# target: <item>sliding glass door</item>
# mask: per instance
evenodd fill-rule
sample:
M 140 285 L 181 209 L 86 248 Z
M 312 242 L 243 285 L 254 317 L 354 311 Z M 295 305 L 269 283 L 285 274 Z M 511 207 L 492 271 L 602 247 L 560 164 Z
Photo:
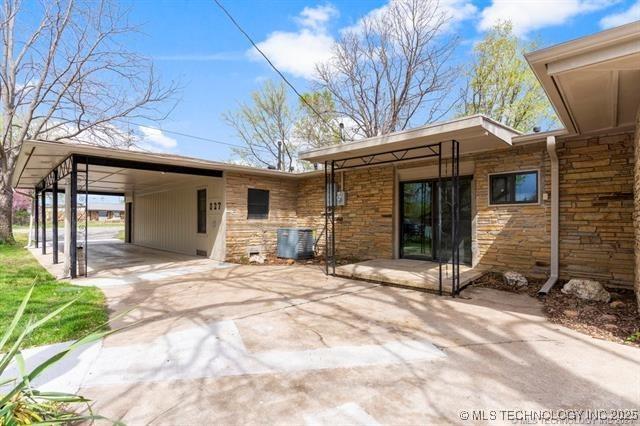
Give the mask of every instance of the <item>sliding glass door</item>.
M 440 224 L 438 222 L 437 181 L 425 180 L 424 181 L 404 182 L 400 184 L 400 210 L 401 214 L 400 239 L 400 257 L 405 258 L 431 260 L 438 260 L 438 227 L 441 226 L 442 250 L 442 260 L 448 262 L 451 256 L 451 231 L 452 227 L 451 216 L 451 180 L 443 180 L 442 204 L 442 212 Z M 459 242 L 458 249 L 462 263 L 471 264 L 471 177 L 460 177 L 460 201 Z
M 401 257 L 408 258 L 418 258 L 429 259 L 433 257 L 432 248 L 432 185 L 424 181 L 422 182 L 409 182 L 401 184 L 401 215 L 402 219 L 401 236 Z

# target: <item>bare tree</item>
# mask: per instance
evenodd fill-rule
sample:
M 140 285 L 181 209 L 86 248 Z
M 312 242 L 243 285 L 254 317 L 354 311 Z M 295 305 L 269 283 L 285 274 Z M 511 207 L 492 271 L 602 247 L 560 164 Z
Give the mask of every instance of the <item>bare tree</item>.
M 295 147 L 291 137 L 295 117 L 289 106 L 286 91 L 283 83 L 275 84 L 268 80 L 260 89 L 251 94 L 252 104 L 241 103 L 238 110 L 223 114 L 223 119 L 236 131 L 237 135 L 245 144 L 245 148 L 232 149 L 244 162 L 252 165 L 272 167 L 282 171 L 290 171 L 294 167 L 295 157 Z
M 156 79 L 151 62 L 126 48 L 121 39 L 137 29 L 128 23 L 127 12 L 109 0 L 51 0 L 24 4 L 19 0 L 2 0 L 0 15 L 0 38 L 2 42 L 0 57 L 0 132 L 2 139 L 2 149 L 0 153 L 0 242 L 12 241 L 11 205 L 13 196 L 11 182 L 18 154 L 25 140 L 44 138 L 51 140 L 71 139 L 106 145 L 130 143 L 130 138 L 115 125 L 116 120 L 143 119 L 161 120 L 164 116 L 159 107 L 175 93 L 175 86 L 162 87 Z
M 404 129 L 411 125 L 434 122 L 451 110 L 445 103 L 453 85 L 453 69 L 447 65 L 458 40 L 446 31 L 450 19 L 436 0 L 394 0 L 379 11 L 366 17 L 355 27 L 345 31 L 335 46 L 332 58 L 328 62 L 317 66 L 318 89 L 329 91 L 336 103 L 338 113 L 351 119 L 355 124 L 356 133 L 362 136 L 369 137 Z

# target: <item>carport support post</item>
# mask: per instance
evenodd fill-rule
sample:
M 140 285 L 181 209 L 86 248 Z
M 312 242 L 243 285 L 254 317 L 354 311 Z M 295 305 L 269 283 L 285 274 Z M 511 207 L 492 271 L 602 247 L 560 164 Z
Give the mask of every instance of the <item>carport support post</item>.
M 42 243 L 42 254 L 46 254 L 46 198 L 46 188 L 43 188 L 41 195 L 41 207 L 42 225 L 41 229 Z
M 52 185 L 52 260 L 53 264 L 57 264 L 59 260 L 58 251 L 59 253 L 58 244 L 58 174 L 57 170 L 54 170 L 54 181 Z
M 335 178 L 335 162 L 333 159 L 331 162 L 331 219 L 332 236 L 331 238 L 332 268 L 332 274 L 335 275 L 336 269 L 336 262 L 335 239 L 335 219 L 336 201 Z
M 324 191 L 324 203 L 325 229 L 325 274 L 328 275 L 329 273 L 329 248 L 328 211 L 328 169 L 327 160 L 324 163 L 324 176 L 325 180 Z
M 70 176 L 70 192 L 64 196 L 70 198 L 70 207 L 69 211 L 70 219 L 70 245 L 69 249 L 70 259 L 70 274 L 71 278 L 77 278 L 77 160 L 74 155 L 72 158 L 72 166 Z
M 39 194 L 36 188 L 34 190 L 33 208 L 34 222 L 34 234 L 35 248 L 38 248 L 39 244 L 39 201 L 38 196 Z

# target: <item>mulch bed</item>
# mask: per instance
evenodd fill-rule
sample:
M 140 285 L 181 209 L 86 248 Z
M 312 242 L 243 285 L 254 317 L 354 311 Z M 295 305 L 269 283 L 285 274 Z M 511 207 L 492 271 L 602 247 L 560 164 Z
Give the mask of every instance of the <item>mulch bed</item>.
M 501 274 L 495 273 L 488 273 L 470 283 L 477 287 L 485 287 L 514 293 L 527 294 L 542 301 L 544 313 L 550 322 L 560 324 L 593 337 L 640 347 L 640 313 L 638 312 L 636 299 L 633 291 L 625 289 L 607 288 L 611 295 L 610 303 L 586 301 L 560 291 L 566 281 L 559 281 L 553 288 L 547 296 L 539 298 L 536 294 L 546 280 L 542 279 L 528 278 L 529 284 L 526 288 L 517 289 L 505 284 Z

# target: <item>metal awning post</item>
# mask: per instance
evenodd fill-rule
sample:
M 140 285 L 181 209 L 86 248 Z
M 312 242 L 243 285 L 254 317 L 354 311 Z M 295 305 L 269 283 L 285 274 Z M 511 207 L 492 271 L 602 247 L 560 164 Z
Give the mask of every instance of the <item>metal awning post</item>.
M 75 156 L 72 156 L 71 161 L 70 184 L 70 194 L 65 194 L 65 197 L 70 197 L 70 210 L 69 214 L 70 218 L 70 243 L 69 247 L 70 255 L 70 274 L 71 278 L 77 278 L 77 160 Z
M 331 186 L 330 184 L 331 191 L 331 229 L 332 235 L 331 240 L 332 270 L 332 274 L 335 275 L 336 265 L 335 239 L 335 218 L 336 202 L 335 179 L 335 161 L 331 161 Z
M 324 178 L 325 182 L 324 189 L 324 202 L 325 232 L 325 274 L 328 275 L 329 273 L 329 246 L 328 223 L 328 168 L 326 160 L 324 163 Z
M 84 255 L 84 277 L 88 276 L 88 219 L 89 215 L 88 204 L 88 200 L 89 180 L 88 182 L 89 163 L 88 158 L 85 158 L 85 205 L 84 209 L 85 215 L 85 224 L 84 243 L 84 247 L 83 251 Z
M 452 296 L 458 295 L 460 288 L 459 274 L 460 260 L 460 256 L 458 244 L 459 244 L 459 159 L 459 142 L 456 140 L 452 140 L 451 155 L 452 153 L 452 160 L 451 207 L 452 226 L 451 230 L 452 238 Z
M 33 210 L 34 214 L 34 234 L 35 248 L 39 248 L 39 195 L 38 190 L 34 188 Z
M 41 247 L 43 256 L 46 252 L 46 188 L 43 188 L 41 194 L 41 216 L 42 224 L 41 231 L 42 247 Z
M 437 253 L 439 269 L 439 293 L 441 296 L 443 292 L 442 283 L 442 236 L 442 188 L 442 145 L 440 142 L 438 145 L 438 171 L 437 194 L 437 201 L 436 206 L 438 214 L 437 218 L 438 228 L 437 238 L 438 244 Z
M 59 260 L 58 233 L 58 177 L 57 170 L 54 170 L 54 181 L 52 187 L 52 260 L 53 264 L 57 264 Z

